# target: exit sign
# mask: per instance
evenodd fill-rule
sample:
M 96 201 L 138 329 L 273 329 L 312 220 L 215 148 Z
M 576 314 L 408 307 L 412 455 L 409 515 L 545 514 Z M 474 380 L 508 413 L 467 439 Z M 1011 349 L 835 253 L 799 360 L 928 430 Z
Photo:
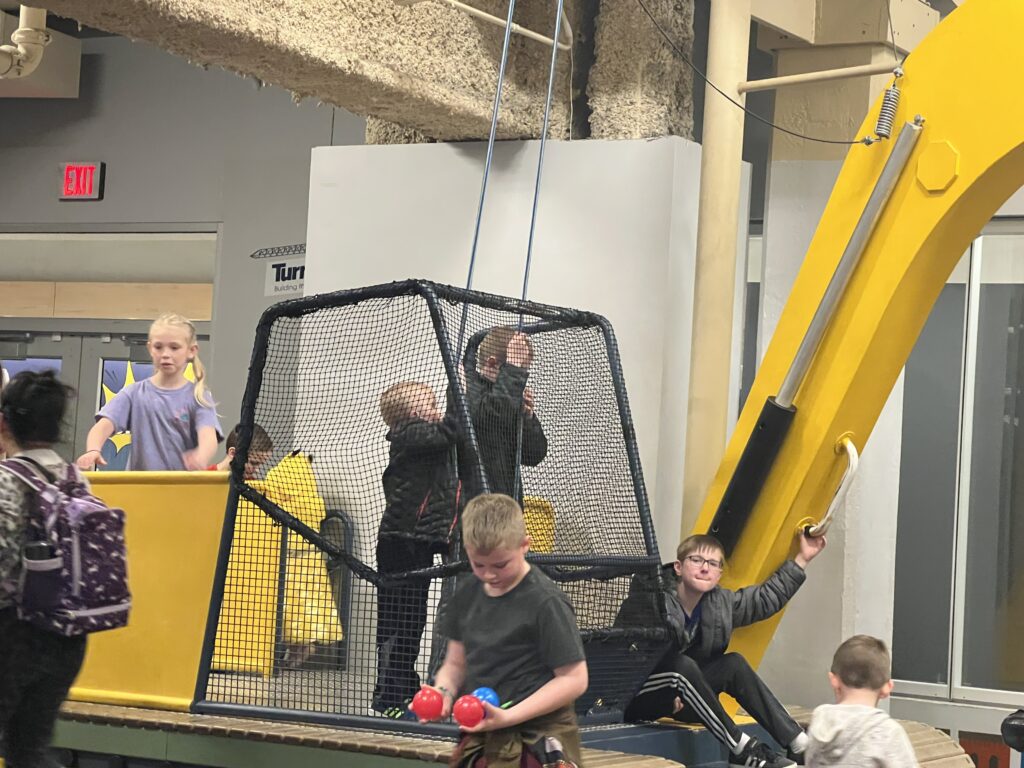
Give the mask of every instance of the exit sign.
M 103 199 L 105 164 L 92 162 L 61 163 L 62 175 L 62 182 L 60 200 L 99 200 Z

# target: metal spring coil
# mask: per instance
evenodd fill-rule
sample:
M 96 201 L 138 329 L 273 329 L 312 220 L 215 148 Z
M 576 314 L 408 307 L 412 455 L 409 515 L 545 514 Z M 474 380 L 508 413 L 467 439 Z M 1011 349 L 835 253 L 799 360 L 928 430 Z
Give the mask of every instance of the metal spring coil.
M 883 99 L 876 125 L 875 132 L 878 137 L 887 139 L 891 137 L 892 129 L 900 98 L 900 90 L 898 86 L 894 84 L 886 90 Z

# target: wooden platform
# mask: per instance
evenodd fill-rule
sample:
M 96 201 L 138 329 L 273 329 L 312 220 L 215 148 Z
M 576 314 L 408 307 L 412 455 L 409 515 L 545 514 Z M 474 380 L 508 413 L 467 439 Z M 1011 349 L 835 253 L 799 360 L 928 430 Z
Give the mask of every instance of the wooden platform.
M 327 765 L 337 761 L 336 752 L 350 753 L 345 766 L 409 765 L 447 762 L 454 741 L 444 737 L 406 735 L 363 729 L 331 727 L 233 717 L 179 713 L 118 706 L 67 702 L 62 709 L 61 718 L 65 733 L 71 725 L 92 726 L 107 733 L 111 753 L 183 764 L 231 767 L 258 765 L 255 755 L 265 756 L 268 765 L 281 758 L 271 747 L 297 749 L 306 756 L 300 763 L 311 766 L 310 756 L 319 754 Z M 974 768 L 971 758 L 945 733 L 922 723 L 898 720 L 907 732 L 922 768 Z M 605 749 L 584 748 L 584 763 L 587 768 L 678 768 L 684 764 L 664 757 L 647 756 Z M 652 740 L 685 731 L 707 735 L 701 728 L 654 724 L 645 726 L 605 726 L 594 729 L 637 731 L 629 740 L 640 740 L 653 749 Z M 177 752 L 158 745 L 142 748 L 140 734 L 189 736 L 191 747 Z M 57 738 L 60 747 L 95 752 L 108 752 L 96 739 L 81 738 L 82 732 L 77 737 Z M 791 715 L 804 727 L 810 722 L 811 710 L 791 707 Z M 190 760 L 181 759 L 186 753 Z
M 61 711 L 61 722 L 114 727 L 135 730 L 168 732 L 253 742 L 311 748 L 436 763 L 446 763 L 454 742 L 447 739 L 399 735 L 368 730 L 348 729 L 207 715 L 199 715 L 74 702 L 66 702 Z M 586 768 L 680 768 L 681 764 L 664 758 L 585 748 L 583 756 Z M 74 748 L 73 744 L 61 743 L 63 747 Z

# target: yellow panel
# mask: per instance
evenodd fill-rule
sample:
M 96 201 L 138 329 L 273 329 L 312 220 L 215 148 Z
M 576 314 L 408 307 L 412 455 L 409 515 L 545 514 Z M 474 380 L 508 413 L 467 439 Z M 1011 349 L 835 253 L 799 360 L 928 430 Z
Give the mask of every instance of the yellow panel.
M 109 504 L 125 509 L 129 575 L 133 604 L 128 627 L 90 636 L 85 664 L 69 696 L 73 700 L 187 711 L 193 698 L 228 493 L 227 472 L 104 472 L 87 474 L 96 494 Z
M 306 648 L 303 653 L 311 652 L 313 644 L 326 644 L 338 642 L 343 638 L 343 630 L 338 616 L 332 587 L 323 555 L 316 547 L 298 535 L 292 534 L 288 538 L 282 635 L 285 643 Z M 326 515 L 325 503 L 319 493 L 311 465 L 312 459 L 305 454 L 295 452 L 285 457 L 274 467 L 268 471 L 265 483 L 267 498 L 282 507 L 311 529 L 318 530 Z
M 902 97 L 894 132 L 917 113 L 926 119 L 923 133 L 856 270 L 796 399 L 797 416 L 745 531 L 733 553 L 728 586 L 744 585 L 763 579 L 795 549 L 794 528 L 804 515 L 821 516 L 838 484 L 844 466 L 832 446 L 847 431 L 861 450 L 946 280 L 970 242 L 1009 196 L 1024 184 L 1024 100 L 1017 97 L 1024 22 L 1024 4 L 1017 0 L 968 0 L 930 33 L 906 61 Z M 777 392 L 893 143 L 885 142 L 869 147 L 858 145 L 850 150 L 697 523 L 696 530 L 707 530 L 765 399 Z M 733 647 L 758 662 L 774 633 L 778 618 L 735 633 Z M 880 100 L 856 135 L 873 131 Z
M 535 496 L 524 496 L 523 503 L 524 520 L 528 535 L 531 537 L 531 551 L 538 553 L 553 553 L 555 543 L 555 511 L 553 505 L 549 500 Z
M 239 500 L 212 665 L 213 671 L 256 672 L 268 678 L 273 672 L 276 618 L 281 554 L 282 527 L 275 524 L 265 513 L 250 502 L 243 499 Z M 263 484 L 258 481 L 248 481 L 256 491 L 263 492 Z

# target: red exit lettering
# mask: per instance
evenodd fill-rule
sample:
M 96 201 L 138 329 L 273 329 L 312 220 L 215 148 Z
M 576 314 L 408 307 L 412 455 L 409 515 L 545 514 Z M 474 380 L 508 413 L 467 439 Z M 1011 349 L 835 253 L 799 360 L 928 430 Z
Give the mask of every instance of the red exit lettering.
M 63 175 L 61 199 L 78 199 L 97 200 L 102 198 L 102 164 L 67 163 L 63 167 Z

